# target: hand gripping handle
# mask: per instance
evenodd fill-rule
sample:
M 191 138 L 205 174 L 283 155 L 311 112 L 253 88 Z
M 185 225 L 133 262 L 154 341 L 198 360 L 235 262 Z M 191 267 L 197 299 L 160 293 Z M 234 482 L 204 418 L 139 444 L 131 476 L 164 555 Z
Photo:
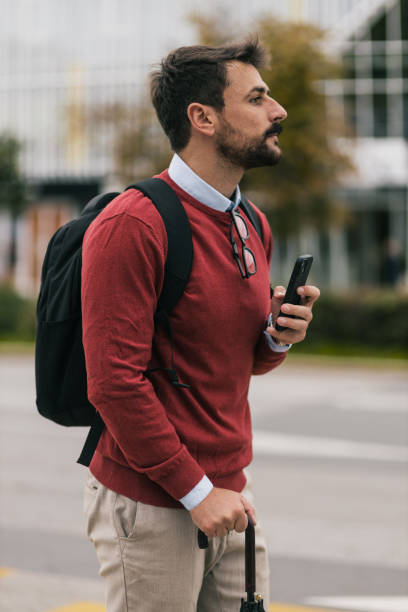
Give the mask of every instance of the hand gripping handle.
M 246 555 L 247 560 L 247 547 L 251 550 L 253 549 L 253 555 L 251 552 L 251 561 L 255 551 L 255 537 L 254 526 L 248 514 L 248 525 L 246 529 L 245 535 Z M 208 538 L 206 534 L 202 530 L 198 529 L 198 545 L 200 549 L 205 549 L 209 547 Z M 253 563 L 255 566 L 255 561 L 253 558 Z M 249 562 L 249 568 L 251 565 Z
M 245 579 L 247 596 L 247 600 L 245 603 L 242 599 L 243 610 L 248 610 L 252 609 L 262 611 L 264 611 L 262 599 L 258 598 L 255 599 L 256 584 L 255 539 L 255 530 L 254 525 L 249 515 L 248 516 L 248 525 L 245 532 Z M 206 534 L 200 530 L 198 530 L 198 544 L 200 549 L 208 548 L 208 538 Z

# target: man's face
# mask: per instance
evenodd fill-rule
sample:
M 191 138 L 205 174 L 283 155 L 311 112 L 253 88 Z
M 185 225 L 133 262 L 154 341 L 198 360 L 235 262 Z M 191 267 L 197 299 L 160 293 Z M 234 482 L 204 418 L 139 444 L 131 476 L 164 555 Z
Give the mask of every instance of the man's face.
M 247 170 L 256 167 L 274 165 L 278 162 L 281 156 L 281 151 L 278 145 L 278 134 L 281 130 L 280 124 L 287 116 L 285 109 L 269 96 L 269 89 L 254 66 L 236 61 L 227 64 L 227 80 L 228 84 L 224 91 L 224 99 L 225 105 L 222 111 L 217 114 L 219 122 L 216 134 L 216 145 L 218 153 L 233 165 Z

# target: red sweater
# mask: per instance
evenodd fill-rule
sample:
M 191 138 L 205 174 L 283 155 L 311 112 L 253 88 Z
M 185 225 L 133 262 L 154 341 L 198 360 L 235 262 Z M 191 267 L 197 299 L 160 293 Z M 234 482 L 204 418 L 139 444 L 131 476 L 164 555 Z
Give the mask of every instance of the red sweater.
M 263 229 L 265 248 L 248 219 L 249 237 L 247 244 L 256 256 L 257 274 L 244 280 L 233 257 L 230 239 L 231 215 L 204 205 L 179 188 L 165 170 L 160 176 L 174 188 L 185 209 L 191 225 L 193 238 L 193 264 L 190 279 L 183 295 L 171 315 L 176 369 L 181 381 L 190 385 L 190 390 L 173 386 L 163 371 L 144 376 L 146 369 L 170 365 L 170 348 L 168 339 L 162 330 L 154 331 L 153 317 L 163 281 L 168 239 L 163 222 L 152 202 L 138 191 L 130 190 L 120 195 L 105 208 L 87 230 L 83 243 L 82 289 L 83 339 L 86 359 L 89 399 L 100 413 L 106 425 L 90 466 L 92 473 L 111 490 L 148 504 L 169 507 L 183 507 L 179 502 L 206 474 L 215 486 L 241 491 L 246 482 L 242 469 L 252 461 L 251 419 L 247 396 L 251 374 L 263 374 L 282 362 L 286 353 L 274 353 L 267 344 L 263 331 L 270 309 L 269 288 L 269 268 L 272 251 L 272 237 L 266 218 L 258 211 Z

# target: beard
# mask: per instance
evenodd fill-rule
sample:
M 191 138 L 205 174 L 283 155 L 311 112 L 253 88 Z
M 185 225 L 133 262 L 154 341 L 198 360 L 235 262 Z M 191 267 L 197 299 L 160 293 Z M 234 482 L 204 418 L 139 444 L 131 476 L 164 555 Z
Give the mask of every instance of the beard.
M 281 157 L 281 150 L 277 147 L 272 147 L 267 143 L 272 134 L 279 134 L 282 130 L 281 124 L 275 124 L 261 137 L 252 138 L 244 137 L 240 131 L 235 128 L 226 120 L 222 118 L 222 128 L 217 135 L 216 142 L 216 148 L 221 157 L 234 166 L 248 170 L 252 168 L 267 166 L 273 166 L 277 164 Z

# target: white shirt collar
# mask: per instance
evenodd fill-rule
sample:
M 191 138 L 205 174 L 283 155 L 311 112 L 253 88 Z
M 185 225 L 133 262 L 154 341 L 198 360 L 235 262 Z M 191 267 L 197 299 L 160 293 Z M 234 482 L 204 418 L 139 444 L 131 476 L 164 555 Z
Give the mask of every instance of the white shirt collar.
M 182 189 L 190 195 L 202 203 L 216 210 L 223 212 L 235 208 L 239 205 L 241 197 L 239 186 L 235 189 L 232 200 L 226 197 L 202 179 L 176 154 L 174 154 L 168 170 L 170 178 Z

